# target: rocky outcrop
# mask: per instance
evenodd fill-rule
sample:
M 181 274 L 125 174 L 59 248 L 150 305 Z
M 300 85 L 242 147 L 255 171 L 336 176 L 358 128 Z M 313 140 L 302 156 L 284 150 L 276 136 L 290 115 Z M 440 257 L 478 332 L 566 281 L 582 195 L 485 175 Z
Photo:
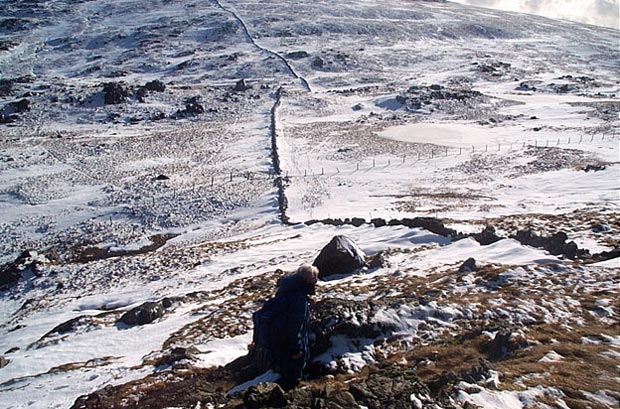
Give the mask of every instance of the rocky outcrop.
M 575 242 L 571 241 L 567 243 L 566 241 L 568 238 L 567 234 L 563 232 L 558 232 L 550 236 L 540 236 L 529 230 L 520 230 L 513 238 L 520 242 L 520 243 L 534 247 L 543 248 L 554 255 L 562 255 L 569 259 L 581 258 L 587 255 L 588 251 L 579 249 Z
M 488 245 L 496 242 L 503 239 L 496 234 L 495 227 L 491 225 L 487 225 L 480 233 L 474 234 L 470 237 L 474 238 L 477 241 L 482 245 Z
M 322 250 L 313 263 L 319 270 L 319 278 L 324 278 L 336 274 L 348 274 L 364 266 L 366 255 L 357 245 L 353 240 L 346 236 L 342 235 L 338 235 L 333 238 Z
M 146 302 L 141 305 L 130 310 L 123 314 L 119 320 L 121 322 L 128 325 L 142 325 L 150 323 L 164 315 L 165 306 L 164 305 L 164 301 L 160 301 L 156 302 Z
M 236 92 L 243 92 L 251 88 L 249 87 L 244 79 L 240 79 L 240 80 L 236 82 L 235 86 L 233 87 L 233 91 Z
M 122 83 L 114 82 L 104 83 L 103 85 L 104 101 L 106 105 L 120 104 L 124 102 L 127 97 L 131 96 L 128 90 Z
M 26 250 L 19 255 L 15 260 L 0 267 L 0 290 L 6 290 L 13 286 L 22 277 L 22 273 L 29 271 L 36 275 L 41 275 L 43 266 L 48 260 L 43 256 L 38 254 L 37 252 Z
M 459 267 L 458 271 L 459 273 L 463 273 L 477 271 L 478 267 L 477 266 L 476 261 L 474 258 L 470 257 Z

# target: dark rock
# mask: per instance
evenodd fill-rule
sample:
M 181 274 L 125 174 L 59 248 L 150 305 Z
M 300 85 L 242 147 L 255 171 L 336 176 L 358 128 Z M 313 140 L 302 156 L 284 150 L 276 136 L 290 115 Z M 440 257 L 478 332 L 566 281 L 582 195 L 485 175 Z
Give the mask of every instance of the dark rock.
M 458 271 L 460 273 L 470 272 L 477 271 L 476 259 L 470 257 L 461 265 Z
M 373 218 L 371 221 L 372 224 L 376 227 L 382 227 L 387 225 L 387 222 L 382 218 Z
M 186 106 L 184 112 L 183 110 L 184 115 L 196 115 L 201 114 L 205 112 L 205 110 L 201 103 L 201 97 L 199 96 L 195 96 L 186 100 Z
M 355 217 L 351 219 L 351 224 L 356 227 L 360 227 L 362 225 L 366 223 L 366 220 L 362 218 L 359 218 Z
M 571 242 L 566 243 L 563 248 L 562 250 L 562 254 L 567 258 L 573 260 L 576 258 L 579 250 L 577 244 L 573 241 L 569 241 Z
M 303 408 L 311 408 L 314 400 L 313 393 L 310 389 L 305 388 L 303 389 L 297 388 L 291 390 L 287 393 L 288 399 L 292 407 Z
M 517 240 L 522 244 L 545 249 L 554 255 L 562 255 L 570 259 L 587 257 L 590 253 L 586 250 L 578 249 L 577 245 L 573 242 L 565 243 L 568 238 L 566 233 L 562 232 L 558 232 L 549 237 L 539 236 L 534 233 L 530 230 L 520 230 L 513 238 Z
M 239 79 L 241 80 L 237 81 L 233 89 L 233 91 L 238 92 L 243 92 L 251 88 L 246 84 L 246 83 L 244 79 Z
M 482 232 L 477 234 L 473 234 L 472 237 L 482 245 L 488 245 L 496 242 L 502 239 L 495 233 L 495 228 L 491 225 L 487 225 L 482 231 Z
M 173 304 L 173 300 L 169 298 L 165 297 L 167 298 L 162 299 L 162 306 L 165 308 L 170 308 Z
M 588 164 L 588 165 L 583 168 L 583 169 L 585 172 L 596 171 L 601 171 L 606 169 L 606 166 L 601 164 L 595 165 L 597 164 Z
M 380 252 L 374 255 L 369 257 L 370 261 L 369 266 L 368 264 L 369 269 L 373 269 L 372 270 L 384 267 L 387 263 L 386 259 L 385 261 L 385 256 L 383 251 L 380 251 Z
M 293 51 L 295 52 L 290 52 L 286 54 L 287 57 L 293 59 L 299 59 L 306 58 L 310 55 L 305 51 Z
M 512 355 L 514 351 L 528 347 L 529 343 L 520 333 L 516 333 L 509 329 L 501 330 L 496 334 L 494 338 L 486 347 L 486 352 L 490 359 L 497 360 L 502 359 Z
M 592 230 L 594 233 L 598 233 L 607 232 L 611 231 L 611 227 L 607 224 L 596 224 L 592 226 Z
M 164 83 L 158 80 L 152 80 L 154 81 L 147 82 L 144 87 L 147 91 L 160 92 L 164 92 L 166 87 L 165 87 Z
M 313 264 L 319 269 L 319 278 L 324 278 L 336 274 L 345 274 L 350 273 L 364 266 L 366 254 L 359 248 L 355 242 L 348 237 L 343 235 L 336 236 L 323 248 Z
M 7 359 L 3 356 L 0 356 L 0 368 L 3 368 L 7 366 L 10 362 L 11 361 Z
M 321 69 L 324 67 L 325 63 L 323 59 L 321 57 L 317 56 L 312 60 L 311 66 L 312 64 L 312 67 L 317 69 Z
M 129 93 L 121 83 L 113 82 L 103 84 L 104 100 L 105 104 L 109 105 L 112 104 L 122 104 L 129 95 Z
M 39 260 L 34 258 L 34 254 L 28 250 L 21 253 L 15 260 L 0 267 L 0 290 L 4 290 L 8 289 L 16 283 L 22 276 L 22 272 L 29 270 L 35 274 L 41 274 L 41 264 Z
M 161 302 L 147 302 L 139 306 L 128 311 L 120 317 L 120 321 L 128 325 L 142 325 L 150 323 L 164 315 L 163 306 Z
M 246 408 L 251 409 L 282 407 L 288 404 L 285 394 L 281 387 L 277 384 L 273 383 L 261 383 L 251 387 L 243 394 L 243 402 Z
M 162 174 L 163 175 L 159 175 L 154 179 L 160 181 L 164 180 L 168 180 L 171 179 L 167 176 Z
M 7 97 L 12 94 L 11 93 L 13 90 L 13 81 L 9 80 L 1 79 L 0 82 L 0 97 Z

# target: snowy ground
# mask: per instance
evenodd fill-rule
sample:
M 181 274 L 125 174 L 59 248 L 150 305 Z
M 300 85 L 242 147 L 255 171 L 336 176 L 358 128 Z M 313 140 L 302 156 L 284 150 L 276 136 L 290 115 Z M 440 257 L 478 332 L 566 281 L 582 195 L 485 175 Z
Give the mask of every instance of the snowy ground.
M 0 293 L 0 354 L 8 363 L 0 369 L 0 395 L 5 408 L 62 408 L 71 406 L 78 396 L 171 369 L 154 364 L 176 346 L 195 346 L 199 351 L 194 367 L 223 365 L 246 353 L 251 336 L 250 314 L 270 295 L 270 286 L 253 291 L 247 285 L 254 280 L 271 282 L 275 269 L 290 271 L 303 262 L 310 262 L 336 233 L 351 236 L 368 255 L 385 250 L 388 263 L 383 268 L 319 284 L 320 297 L 350 300 L 391 298 L 424 284 L 446 295 L 434 304 L 382 311 L 369 319 L 385 323 L 396 321 L 404 341 L 436 339 L 447 329 L 461 328 L 460 319 L 482 316 L 521 323 L 539 320 L 580 330 L 590 313 L 600 326 L 618 327 L 618 258 L 588 266 L 506 239 L 485 247 L 470 239 L 457 241 L 422 230 L 396 227 L 305 225 L 310 219 L 437 217 L 459 232 L 477 232 L 490 223 L 505 237 L 527 227 L 547 236 L 561 230 L 591 254 L 618 249 L 620 193 L 620 73 L 619 33 L 615 30 L 438 2 L 331 2 L 297 3 L 233 1 L 152 1 L 146 9 L 140 1 L 24 2 L 0 1 L 5 14 L 0 21 L 0 111 L 18 118 L 0 125 L 0 259 L 9 264 L 25 249 L 44 255 L 36 274 L 26 274 L 15 286 Z M 525 379 L 499 378 L 499 385 L 461 385 L 458 400 L 490 408 L 522 408 L 555 397 L 560 406 L 566 397 L 534 376 Z M 496 284 L 527 288 L 544 298 L 525 297 L 516 304 L 509 294 L 480 291 L 475 272 L 452 281 L 450 274 L 468 257 L 499 271 Z M 345 338 L 319 360 L 353 371 L 377 361 L 382 352 L 353 345 Z M 148 325 L 127 327 L 117 321 L 128 308 L 167 297 L 175 301 L 163 317 Z M 617 373 L 620 334 L 594 333 L 582 343 L 599 343 L 606 375 Z M 273 127 L 287 204 L 286 215 L 294 225 L 281 225 L 272 148 Z M 582 385 L 586 400 L 611 409 L 617 403 L 618 389 L 589 390 Z M 126 94 L 120 104 L 106 104 L 102 83 L 121 82 Z M 137 90 L 155 79 L 166 85 L 163 92 Z M 563 359 L 558 352 L 545 351 L 545 363 Z M 28 99 L 29 109 L 15 113 L 16 102 Z M 194 96 L 204 111 L 191 111 Z M 250 88 L 234 90 L 242 78 Z

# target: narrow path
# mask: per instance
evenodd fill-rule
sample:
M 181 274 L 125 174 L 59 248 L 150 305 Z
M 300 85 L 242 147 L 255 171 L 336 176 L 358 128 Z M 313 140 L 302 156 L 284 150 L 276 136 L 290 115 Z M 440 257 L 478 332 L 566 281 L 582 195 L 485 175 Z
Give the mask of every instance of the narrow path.
M 249 42 L 253 44 L 259 50 L 277 58 L 286 66 L 290 74 L 301 82 L 302 86 L 306 91 L 311 92 L 311 89 L 306 79 L 296 73 L 296 72 L 286 59 L 283 56 L 276 52 L 263 47 L 257 43 L 251 35 L 249 31 L 248 27 L 242 18 L 233 10 L 226 7 L 222 4 L 220 0 L 212 0 L 219 8 L 232 15 L 239 23 L 243 29 L 246 36 Z

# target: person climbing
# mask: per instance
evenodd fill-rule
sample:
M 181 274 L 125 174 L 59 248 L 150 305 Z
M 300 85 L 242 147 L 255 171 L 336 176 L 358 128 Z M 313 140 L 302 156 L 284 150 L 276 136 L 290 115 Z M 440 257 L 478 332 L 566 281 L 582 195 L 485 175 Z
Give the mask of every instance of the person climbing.
M 273 369 L 281 375 L 280 384 L 286 389 L 292 388 L 301 380 L 303 371 L 309 360 L 309 350 L 308 335 L 310 319 L 310 306 L 313 301 L 310 296 L 315 294 L 316 283 L 318 278 L 318 268 L 309 264 L 302 264 L 294 273 L 284 276 L 278 281 L 276 294 L 273 298 L 267 301 L 261 309 L 253 314 L 254 330 L 254 347 L 257 366 L 259 370 Z

